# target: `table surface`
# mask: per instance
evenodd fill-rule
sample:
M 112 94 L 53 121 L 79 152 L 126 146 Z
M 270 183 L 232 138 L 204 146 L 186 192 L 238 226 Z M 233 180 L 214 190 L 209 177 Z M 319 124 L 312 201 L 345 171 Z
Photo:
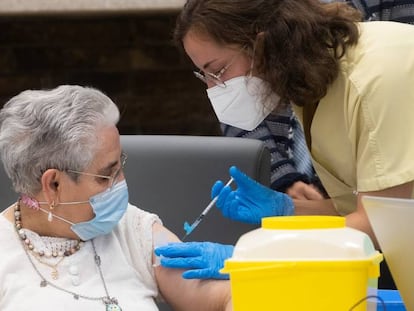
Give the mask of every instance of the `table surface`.
M 379 289 L 378 292 L 378 296 L 382 298 L 383 299 L 385 303 L 386 311 L 406 311 L 406 309 L 400 295 L 398 290 L 385 290 Z M 377 311 L 385 311 L 381 303 L 377 302 Z

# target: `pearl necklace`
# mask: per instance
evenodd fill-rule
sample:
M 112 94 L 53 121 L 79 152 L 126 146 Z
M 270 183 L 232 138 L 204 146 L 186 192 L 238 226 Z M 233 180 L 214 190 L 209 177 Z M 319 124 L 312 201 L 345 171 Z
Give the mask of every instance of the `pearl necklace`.
M 80 249 L 83 242 L 79 240 L 68 240 L 67 244 L 59 250 L 51 248 L 51 250 L 46 247 L 46 245 L 44 249 L 36 248 L 31 240 L 29 239 L 28 234 L 22 227 L 21 215 L 20 204 L 20 199 L 14 206 L 14 212 L 15 226 L 19 236 L 22 241 L 27 249 L 32 253 L 34 257 L 39 263 L 49 267 L 52 269 L 51 274 L 52 279 L 57 280 L 59 276 L 58 265 L 63 261 L 65 257 L 72 255 Z M 47 259 L 52 259 L 59 258 L 57 262 L 53 263 L 47 261 Z
M 94 256 L 94 260 L 99 272 L 100 278 L 102 282 L 105 292 L 106 296 L 97 297 L 93 297 L 80 294 L 66 289 L 52 282 L 47 280 L 40 271 L 33 261 L 29 253 L 30 249 L 28 246 L 30 243 L 25 242 L 26 239 L 22 239 L 19 233 L 19 230 L 22 230 L 21 221 L 21 217 L 19 203 L 18 201 L 15 205 L 15 223 L 16 231 L 21 240 L 23 248 L 28 259 L 30 263 L 40 278 L 41 280 L 40 287 L 50 286 L 56 289 L 67 293 L 73 296 L 74 299 L 79 300 L 80 298 L 88 300 L 102 301 L 105 306 L 105 311 L 122 311 L 121 307 L 118 304 L 118 300 L 114 297 L 110 297 L 103 275 L 101 267 L 101 261 L 100 257 L 97 253 L 93 240 L 91 240 L 91 244 L 93 249 Z M 70 254 L 65 256 L 72 255 Z
M 35 253 L 36 257 L 45 257 L 49 258 L 54 257 L 54 258 L 58 257 L 69 256 L 73 254 L 78 251 L 81 247 L 83 242 L 79 240 L 72 241 L 68 241 L 68 247 L 64 249 L 59 250 L 37 249 L 35 247 L 28 237 L 26 232 L 22 227 L 20 205 L 19 201 L 14 204 L 14 212 L 15 226 L 19 236 L 26 246 L 31 252 Z

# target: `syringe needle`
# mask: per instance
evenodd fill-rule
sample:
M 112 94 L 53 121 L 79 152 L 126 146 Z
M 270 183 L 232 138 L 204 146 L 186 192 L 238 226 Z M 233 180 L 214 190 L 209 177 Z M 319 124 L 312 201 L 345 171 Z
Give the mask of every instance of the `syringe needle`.
M 218 195 L 214 197 L 207 206 L 197 218 L 193 223 L 192 225 L 188 225 L 190 224 L 187 222 L 184 223 L 184 229 L 186 232 L 184 236 L 183 236 L 181 240 L 184 241 L 187 236 L 197 227 L 204 217 L 211 209 L 217 201 L 218 199 Z M 233 181 L 233 180 L 232 176 L 229 181 L 226 183 L 225 187 L 230 185 Z

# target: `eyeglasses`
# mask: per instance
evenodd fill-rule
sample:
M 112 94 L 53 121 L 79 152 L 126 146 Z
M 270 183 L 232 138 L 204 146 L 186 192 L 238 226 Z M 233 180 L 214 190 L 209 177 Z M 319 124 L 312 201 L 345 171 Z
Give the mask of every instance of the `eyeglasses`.
M 108 176 L 83 172 L 72 170 L 65 170 L 68 172 L 73 173 L 90 176 L 102 178 L 110 180 L 111 182 L 109 189 L 113 189 L 112 188 L 116 183 L 122 171 L 125 166 L 127 158 L 127 154 L 124 152 L 122 152 L 121 155 L 120 160 L 121 166 L 116 170 L 112 176 Z
M 205 83 L 211 82 L 220 87 L 225 88 L 226 86 L 225 82 L 221 79 L 221 78 L 225 72 L 234 62 L 237 58 L 243 51 L 246 48 L 244 47 L 237 52 L 232 58 L 229 63 L 216 73 L 206 72 L 201 71 L 201 70 L 197 71 L 193 71 L 194 75 L 199 79 Z

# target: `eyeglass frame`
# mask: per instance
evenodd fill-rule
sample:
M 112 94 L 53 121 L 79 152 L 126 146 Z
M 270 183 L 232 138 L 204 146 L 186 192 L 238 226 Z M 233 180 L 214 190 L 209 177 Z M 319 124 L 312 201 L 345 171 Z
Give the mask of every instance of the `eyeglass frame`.
M 215 84 L 215 85 L 224 88 L 226 88 L 226 84 L 222 79 L 221 81 L 221 76 L 227 71 L 230 66 L 234 64 L 234 62 L 246 48 L 246 46 L 243 46 L 232 58 L 227 65 L 226 65 L 220 70 L 215 74 L 211 72 L 205 72 L 201 70 L 201 69 L 197 71 L 193 71 L 193 73 L 196 77 L 202 81 L 207 84 L 209 80 Z
M 126 162 L 128 158 L 127 154 L 123 151 L 122 151 L 120 159 L 121 164 L 119 168 L 117 169 L 113 175 L 114 176 L 108 176 L 79 171 L 67 169 L 66 172 L 72 173 L 89 176 L 102 178 L 110 180 L 112 179 L 112 182 L 108 189 L 112 189 L 119 177 L 121 173 L 125 166 Z

